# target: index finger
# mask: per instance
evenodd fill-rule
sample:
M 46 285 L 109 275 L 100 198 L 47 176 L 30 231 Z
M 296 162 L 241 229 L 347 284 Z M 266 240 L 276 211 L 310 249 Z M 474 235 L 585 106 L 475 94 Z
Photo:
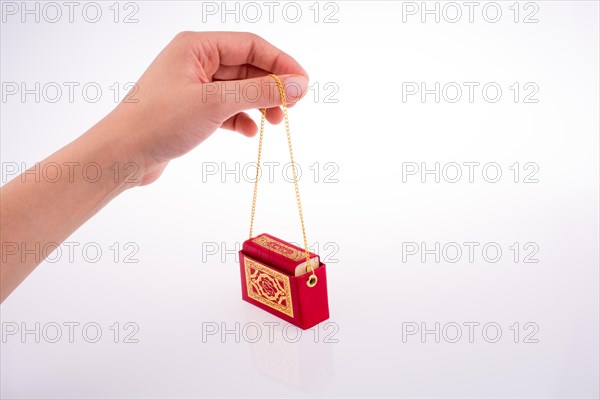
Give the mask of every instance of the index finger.
M 305 76 L 308 80 L 308 75 L 298 62 L 289 55 L 255 34 L 243 32 L 198 32 L 201 41 L 208 39 L 208 49 L 200 45 L 198 50 L 202 53 L 214 50 L 216 54 L 205 54 L 199 59 L 208 74 L 213 75 L 218 69 L 220 65 L 232 66 L 249 64 L 274 74 L 295 74 Z

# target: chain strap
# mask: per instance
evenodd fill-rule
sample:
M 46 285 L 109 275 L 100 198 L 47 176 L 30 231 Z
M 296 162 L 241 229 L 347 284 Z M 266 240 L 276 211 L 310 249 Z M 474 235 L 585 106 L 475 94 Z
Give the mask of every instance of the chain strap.
M 314 269 L 310 262 L 310 256 L 303 215 L 299 189 L 296 169 L 293 154 L 291 138 L 291 133 L 287 109 L 287 105 L 285 93 L 283 85 L 279 78 L 273 74 L 269 74 L 275 81 L 278 87 L 279 93 L 281 98 L 288 144 L 292 168 L 296 198 L 301 224 L 305 250 L 306 262 L 307 263 L 306 272 L 312 274 L 306 284 L 310 287 L 314 287 L 317 282 L 317 278 L 315 274 Z M 259 142 L 256 174 L 255 179 L 252 205 L 249 238 L 253 238 L 253 229 L 258 189 L 258 184 L 261 161 L 261 158 L 265 123 L 266 117 L 266 109 L 261 109 L 262 116 L 261 117 Z

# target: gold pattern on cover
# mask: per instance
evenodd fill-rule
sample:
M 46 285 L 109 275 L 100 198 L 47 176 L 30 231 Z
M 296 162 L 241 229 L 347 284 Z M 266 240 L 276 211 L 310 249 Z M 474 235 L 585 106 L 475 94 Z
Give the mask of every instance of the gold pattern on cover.
M 304 259 L 305 255 L 303 251 L 298 250 L 284 243 L 271 238 L 266 236 L 259 236 L 251 240 L 255 243 L 263 247 L 276 253 L 284 256 L 295 261 L 299 261 Z
M 247 291 L 249 297 L 292 318 L 294 317 L 289 277 L 279 272 L 246 257 L 244 257 L 244 261 Z

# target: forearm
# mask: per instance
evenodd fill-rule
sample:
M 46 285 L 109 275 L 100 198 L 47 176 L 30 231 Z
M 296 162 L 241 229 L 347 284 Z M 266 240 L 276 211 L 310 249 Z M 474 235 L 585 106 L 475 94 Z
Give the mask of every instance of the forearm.
M 127 142 L 130 132 L 126 132 L 127 127 L 116 121 L 114 116 L 109 115 L 86 133 L 32 168 L 0 188 L 0 253 L 0 302 L 5 299 L 35 268 L 54 247 L 62 242 L 113 198 L 128 188 L 138 184 L 145 167 L 128 152 L 129 146 Z

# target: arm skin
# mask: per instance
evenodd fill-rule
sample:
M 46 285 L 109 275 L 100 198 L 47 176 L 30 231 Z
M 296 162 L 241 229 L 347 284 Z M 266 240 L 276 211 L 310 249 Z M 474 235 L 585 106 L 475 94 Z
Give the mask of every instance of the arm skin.
M 157 57 L 137 82 L 136 102 L 122 102 L 112 112 L 81 136 L 40 163 L 36 168 L 53 172 L 46 177 L 25 172 L 0 188 L 0 301 L 4 301 L 51 251 L 120 193 L 132 187 L 149 184 L 158 178 L 169 161 L 190 151 L 219 128 L 229 129 L 250 137 L 256 134 L 258 127 L 244 110 L 267 108 L 267 121 L 278 124 L 283 118 L 278 92 L 269 73 L 278 74 L 284 85 L 291 106 L 307 92 L 309 76 L 295 60 L 256 35 L 245 33 L 221 32 L 182 32 L 175 37 Z M 84 165 L 92 166 L 83 172 Z M 60 177 L 54 173 L 59 167 Z

